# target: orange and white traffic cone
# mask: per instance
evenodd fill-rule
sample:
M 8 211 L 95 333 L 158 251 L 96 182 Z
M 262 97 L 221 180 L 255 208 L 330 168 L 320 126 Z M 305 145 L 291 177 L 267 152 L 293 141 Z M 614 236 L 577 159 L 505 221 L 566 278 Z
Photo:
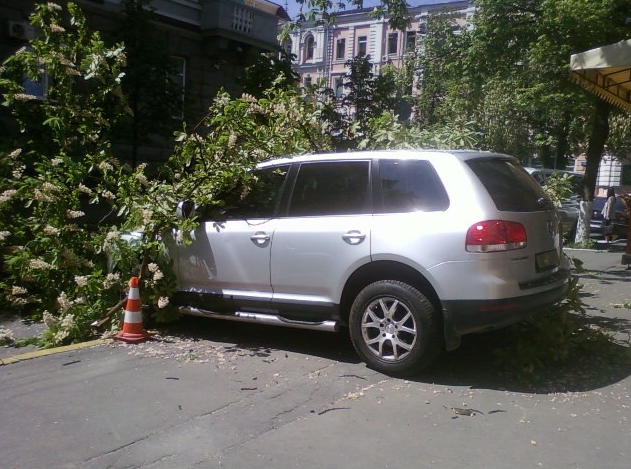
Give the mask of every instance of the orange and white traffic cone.
M 129 291 L 124 316 L 123 329 L 114 336 L 114 340 L 123 341 L 129 343 L 134 343 L 146 340 L 151 336 L 144 330 L 142 316 L 138 283 L 138 278 L 134 276 L 130 278 L 129 287 Z

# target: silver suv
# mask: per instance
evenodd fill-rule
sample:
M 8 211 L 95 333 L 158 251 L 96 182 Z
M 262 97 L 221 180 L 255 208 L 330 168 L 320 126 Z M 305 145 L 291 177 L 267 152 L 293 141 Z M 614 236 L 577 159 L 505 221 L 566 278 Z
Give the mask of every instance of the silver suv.
M 303 156 L 276 160 L 259 165 L 256 186 L 234 207 L 217 216 L 190 209 L 191 203 L 181 203 L 179 210 L 184 216 L 200 216 L 201 226 L 192 234 L 193 244 L 173 246 L 180 291 L 174 300 L 183 313 L 301 328 L 335 331 L 347 326 L 356 351 L 369 366 L 388 375 L 411 375 L 428 365 L 442 349 L 456 349 L 463 334 L 486 331 L 508 325 L 562 299 L 568 290 L 570 269 L 562 250 L 558 214 L 542 189 L 511 156 L 469 151 L 377 151 Z

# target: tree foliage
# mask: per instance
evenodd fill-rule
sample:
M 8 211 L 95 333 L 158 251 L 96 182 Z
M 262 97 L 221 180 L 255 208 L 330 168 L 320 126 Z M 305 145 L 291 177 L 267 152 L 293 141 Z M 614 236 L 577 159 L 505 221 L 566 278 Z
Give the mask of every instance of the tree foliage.
M 199 221 L 175 218 L 175 205 L 184 198 L 204 207 L 225 204 L 224 193 L 246 194 L 254 179 L 251 169 L 264 159 L 301 153 L 386 148 L 469 148 L 478 146 L 525 156 L 535 151 L 561 157 L 580 145 L 596 154 L 604 115 L 592 112 L 600 106 L 567 80 L 568 54 L 614 40 L 624 32 L 618 18 L 606 32 L 601 31 L 631 0 L 514 1 L 478 0 L 480 17 L 471 31 L 453 29 L 453 19 L 443 16 L 431 22 L 419 61 L 399 75 L 390 71 L 374 75 L 366 56 L 349 61 L 348 94 L 341 102 L 330 90 L 302 90 L 294 85 L 290 72 L 273 77 L 264 69 L 288 69 L 288 60 L 271 63 L 264 57 L 243 77 L 252 91 L 237 98 L 220 91 L 204 118 L 193 127 L 185 123 L 176 136 L 173 156 L 149 177 L 143 164 L 133 168 L 120 162 L 110 150 L 115 128 L 133 117 L 148 116 L 151 96 L 139 93 L 138 108 L 134 108 L 134 79 L 142 76 L 140 65 L 129 66 L 133 45 L 106 46 L 98 33 L 90 32 L 78 7 L 69 2 L 66 13 L 53 2 L 38 6 L 31 20 L 43 34 L 3 64 L 0 75 L 4 104 L 12 113 L 21 130 L 8 153 L 0 154 L 0 242 L 4 258 L 0 283 L 3 304 L 45 318 L 49 327 L 44 339 L 50 346 L 90 337 L 92 321 L 106 315 L 125 295 L 126 278 L 134 272 L 140 276 L 143 305 L 151 306 L 157 318 L 167 320 L 175 313 L 168 299 L 175 288 L 173 269 L 165 253 L 169 243 L 182 242 Z M 415 123 L 397 119 L 399 103 L 409 98 L 410 72 L 420 63 L 422 72 Z M 628 119 L 618 116 L 612 123 L 612 148 L 628 148 Z M 45 100 L 26 94 L 23 78 L 49 83 Z M 333 4 L 319 0 L 304 0 L 319 10 L 324 21 Z M 382 4 L 403 19 L 404 3 L 397 0 Z M 139 243 L 126 243 L 120 234 L 136 229 Z M 574 39 L 578 20 L 585 37 Z M 167 67 L 159 75 L 155 87 L 162 86 Z M 168 125 L 159 131 L 167 139 Z M 145 5 L 131 0 L 128 5 Z
M 81 10 L 70 2 L 66 14 L 54 2 L 38 6 L 31 18 L 32 24 L 42 31 L 42 35 L 3 63 L 0 81 L 5 105 L 10 109 L 21 130 L 10 153 L 2 155 L 0 214 L 2 222 L 2 244 L 7 247 L 1 282 L 5 302 L 13 307 L 44 314 L 51 326 L 48 338 L 52 344 L 85 334 L 90 320 L 120 294 L 120 282 L 113 278 L 103 282 L 106 266 L 101 255 L 107 242 L 105 234 L 86 222 L 86 207 L 103 205 L 105 214 L 117 204 L 116 188 L 126 171 L 112 155 L 109 140 L 112 129 L 111 115 L 124 115 L 125 107 L 121 87 L 125 57 L 122 46 L 106 47 L 98 33 L 88 31 Z M 47 83 L 45 99 L 25 94 L 24 77 L 39 83 Z
M 21 131 L 11 150 L 0 155 L 0 245 L 3 255 L 0 283 L 2 305 L 44 319 L 49 328 L 41 342 L 47 347 L 85 339 L 93 334 L 91 323 L 114 313 L 112 327 L 117 328 L 129 276 L 139 275 L 142 301 L 159 321 L 176 317 L 169 299 L 175 288 L 174 271 L 165 249 L 177 242 L 187 242 L 186 236 L 199 222 L 195 219 L 180 219 L 175 216 L 177 202 L 185 199 L 206 207 L 226 203 L 221 194 L 246 193 L 254 177 L 250 171 L 259 161 L 273 157 L 312 152 L 335 151 L 340 141 L 361 149 L 429 146 L 453 147 L 475 137 L 466 127 L 445 127 L 444 133 L 430 133 L 399 123 L 393 113 L 373 110 L 361 125 L 346 114 L 335 113 L 331 101 L 284 84 L 285 77 L 280 77 L 257 97 L 247 93 L 237 99 L 223 92 L 218 94 L 204 119 L 192 128 L 185 124 L 175 139 L 175 150 L 170 160 L 147 175 L 144 163 L 133 168 L 119 161 L 112 152 L 113 129 L 130 115 L 123 82 L 128 57 L 123 43 L 108 48 L 97 32 L 90 32 L 80 9 L 70 1 L 65 11 L 53 2 L 38 6 L 30 20 L 42 34 L 3 64 L 0 74 L 0 90 Z M 44 100 L 25 94 L 24 76 L 36 81 L 49 80 Z M 135 232 L 134 242 L 127 242 L 125 233 Z
M 265 53 L 259 54 L 255 57 L 252 65 L 246 68 L 242 76 L 238 78 L 238 82 L 242 85 L 243 91 L 256 97 L 262 97 L 265 91 L 274 86 L 279 86 L 283 88 L 288 88 L 297 86 L 299 82 L 299 77 L 292 67 L 292 61 L 296 57 L 284 50 L 279 52 Z
M 338 12 L 350 8 L 363 8 L 364 0 L 340 0 L 336 1 L 326 0 L 296 0 L 301 7 L 301 15 L 296 22 L 289 22 L 288 27 L 293 28 L 297 22 L 306 21 L 314 21 L 318 24 L 331 24 L 335 22 Z M 410 21 L 408 6 L 406 0 L 381 0 L 380 4 L 375 6 L 371 14 L 374 18 L 379 19 L 387 16 L 390 27 L 394 29 L 404 30 Z

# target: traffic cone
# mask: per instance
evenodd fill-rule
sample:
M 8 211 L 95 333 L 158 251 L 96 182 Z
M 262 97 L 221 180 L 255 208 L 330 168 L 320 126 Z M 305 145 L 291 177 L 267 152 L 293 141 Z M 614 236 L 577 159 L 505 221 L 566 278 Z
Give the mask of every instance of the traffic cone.
M 130 287 L 127 300 L 124 317 L 123 329 L 114 336 L 114 340 L 123 341 L 129 343 L 134 343 L 143 341 L 148 339 L 151 336 L 144 330 L 142 316 L 138 283 L 138 278 L 134 276 L 130 278 L 129 287 Z

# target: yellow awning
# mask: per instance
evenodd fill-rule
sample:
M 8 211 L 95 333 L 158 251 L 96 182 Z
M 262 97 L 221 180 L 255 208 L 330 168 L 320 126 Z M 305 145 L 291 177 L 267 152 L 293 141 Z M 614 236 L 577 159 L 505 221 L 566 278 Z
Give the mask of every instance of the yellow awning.
M 624 41 L 572 55 L 570 63 L 570 76 L 578 83 L 611 103 L 631 111 L 631 39 Z

